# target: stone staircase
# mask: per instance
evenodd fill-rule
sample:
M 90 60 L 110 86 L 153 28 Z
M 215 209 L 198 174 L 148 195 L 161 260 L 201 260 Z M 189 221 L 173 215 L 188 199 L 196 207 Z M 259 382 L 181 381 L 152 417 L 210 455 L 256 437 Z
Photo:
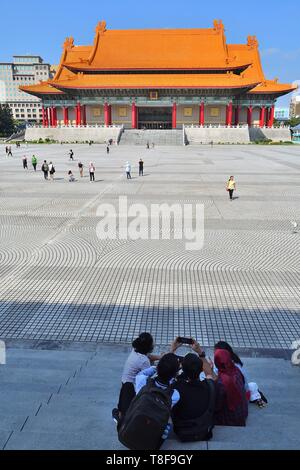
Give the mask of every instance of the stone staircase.
M 155 146 L 166 145 L 183 145 L 183 130 L 144 130 L 126 129 L 122 134 L 120 141 L 120 145 L 142 145 L 146 147 L 148 141 L 150 146 L 151 147 L 153 142 Z
M 98 352 L 22 350 L 7 350 L 7 365 L 0 367 L 0 448 L 11 449 L 96 449 L 119 450 L 125 449 L 118 441 L 115 425 L 111 418 L 111 409 L 116 405 L 119 391 L 121 371 L 128 353 L 126 346 L 98 346 Z M 250 405 L 247 428 L 215 427 L 212 441 L 183 444 L 178 442 L 173 435 L 165 442 L 162 449 L 186 450 L 235 449 L 300 449 L 299 419 L 300 413 L 300 368 L 291 366 L 290 362 L 282 359 L 251 358 L 244 360 L 250 379 L 255 379 L 269 400 L 269 404 L 264 410 Z

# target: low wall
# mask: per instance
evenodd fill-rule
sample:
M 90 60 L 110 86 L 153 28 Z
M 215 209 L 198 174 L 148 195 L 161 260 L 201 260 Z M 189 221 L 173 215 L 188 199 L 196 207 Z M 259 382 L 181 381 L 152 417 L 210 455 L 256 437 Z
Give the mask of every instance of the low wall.
M 60 142 L 81 142 L 92 141 L 96 143 L 106 143 L 109 139 L 113 139 L 114 142 L 118 141 L 122 130 L 122 126 L 113 126 L 111 127 L 74 127 L 70 128 L 66 127 L 46 128 L 30 127 L 26 128 L 25 139 L 27 141 L 36 141 L 40 139 L 48 139 Z
M 267 140 L 269 139 L 276 142 L 283 141 L 291 141 L 291 133 L 289 128 L 251 128 L 249 129 L 250 139 L 252 141 L 258 141 Z
M 242 144 L 250 142 L 249 136 L 249 132 L 247 127 L 239 128 L 221 128 L 205 127 L 193 128 L 185 127 L 186 143 L 193 145 L 194 144 L 208 144 L 212 142 L 216 144 L 221 143 L 231 143 Z

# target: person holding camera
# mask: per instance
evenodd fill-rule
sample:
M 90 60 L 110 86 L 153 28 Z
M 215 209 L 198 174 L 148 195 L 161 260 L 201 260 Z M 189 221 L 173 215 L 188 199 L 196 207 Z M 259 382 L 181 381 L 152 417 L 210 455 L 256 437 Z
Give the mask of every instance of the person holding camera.
M 181 359 L 182 374 L 177 377 L 175 388 L 179 392 L 180 398 L 176 405 L 172 408 L 172 419 L 175 433 L 182 442 L 186 442 L 208 440 L 212 438 L 212 432 L 214 419 L 215 399 L 215 383 L 216 377 L 211 366 L 205 357 L 205 353 L 195 339 L 177 337 L 176 342 L 179 346 L 186 344 L 190 345 L 193 352 L 186 355 Z M 200 374 L 204 372 L 206 379 L 200 380 Z

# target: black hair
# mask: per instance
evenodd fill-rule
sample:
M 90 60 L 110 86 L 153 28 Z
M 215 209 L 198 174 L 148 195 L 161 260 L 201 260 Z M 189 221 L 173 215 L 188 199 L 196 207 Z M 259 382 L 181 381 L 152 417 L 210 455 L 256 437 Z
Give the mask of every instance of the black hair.
M 164 383 L 169 383 L 171 379 L 175 377 L 179 369 L 179 358 L 173 353 L 166 353 L 160 360 L 157 366 L 157 370 L 158 380 Z
M 190 380 L 194 381 L 199 379 L 199 376 L 203 369 L 203 363 L 201 359 L 200 359 L 198 355 L 192 353 L 188 353 L 184 358 L 182 362 L 182 366 L 184 377 Z
M 146 332 L 144 332 L 140 334 L 138 338 L 137 338 L 132 342 L 132 346 L 135 351 L 136 352 L 141 354 L 145 354 L 145 355 L 153 351 L 154 345 L 154 343 L 153 338 L 151 334 Z
M 216 343 L 214 347 L 215 351 L 217 349 L 227 350 L 231 355 L 232 359 L 235 364 L 239 364 L 242 368 L 243 367 L 243 363 L 238 355 L 234 352 L 232 348 L 227 342 L 223 341 L 220 341 Z

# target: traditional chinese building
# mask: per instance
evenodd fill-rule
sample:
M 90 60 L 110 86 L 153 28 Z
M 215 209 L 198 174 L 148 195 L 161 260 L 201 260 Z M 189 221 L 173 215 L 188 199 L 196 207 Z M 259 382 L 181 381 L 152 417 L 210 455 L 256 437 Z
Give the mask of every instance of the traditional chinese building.
M 277 79 L 267 80 L 263 72 L 256 36 L 249 36 L 246 44 L 227 44 L 222 21 L 214 21 L 213 27 L 206 29 L 132 30 L 108 30 L 104 21 L 97 25 L 93 46 L 75 46 L 73 38 L 67 38 L 64 44 L 61 60 L 54 78 L 31 86 L 21 86 L 20 89 L 43 100 L 43 126 L 72 125 L 82 126 L 95 124 L 104 125 L 122 125 L 126 128 L 176 129 L 186 125 L 225 125 L 229 127 L 244 124 L 251 126 L 272 127 L 274 118 L 274 105 L 277 98 L 294 90 L 292 84 L 279 84 Z

